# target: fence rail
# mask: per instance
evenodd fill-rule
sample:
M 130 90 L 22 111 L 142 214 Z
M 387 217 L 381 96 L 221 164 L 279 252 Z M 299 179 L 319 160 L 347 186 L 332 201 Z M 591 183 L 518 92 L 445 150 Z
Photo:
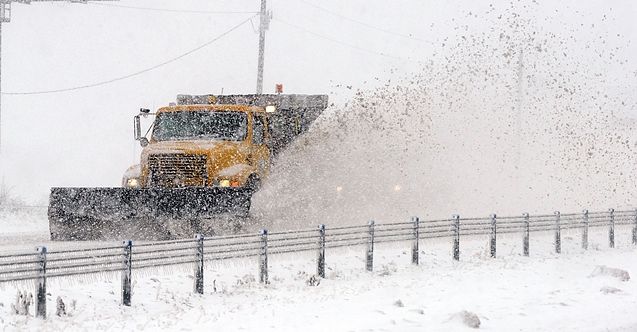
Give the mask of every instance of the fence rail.
M 632 244 L 637 245 L 637 210 L 609 211 L 573 213 L 531 216 L 527 213 L 517 216 L 500 216 L 493 214 L 484 218 L 461 218 L 458 214 L 449 219 L 423 221 L 414 216 L 409 222 L 377 224 L 371 220 L 367 225 L 330 227 L 321 224 L 315 229 L 308 229 L 274 232 L 262 230 L 257 234 L 244 234 L 206 237 L 198 233 L 191 239 L 149 242 L 136 244 L 130 240 L 124 241 L 122 245 L 100 245 L 77 249 L 72 248 L 48 251 L 46 247 L 37 247 L 33 252 L 19 252 L 0 255 L 0 283 L 9 282 L 36 281 L 36 317 L 46 317 L 46 279 L 109 272 L 121 272 L 122 284 L 122 305 L 131 306 L 132 282 L 132 270 L 165 266 L 191 264 L 194 271 L 194 292 L 204 294 L 204 266 L 206 262 L 237 258 L 258 257 L 259 282 L 268 283 L 268 255 L 312 251 L 317 253 L 316 265 L 317 276 L 325 278 L 326 249 L 357 246 L 365 246 L 365 269 L 373 272 L 374 245 L 379 243 L 398 242 L 411 242 L 411 264 L 419 264 L 419 246 L 421 239 L 452 238 L 452 259 L 460 260 L 460 238 L 467 236 L 489 235 L 489 252 L 491 257 L 496 258 L 498 234 L 522 233 L 523 256 L 529 256 L 530 250 L 529 246 L 530 232 L 554 232 L 554 251 L 561 254 L 562 230 L 582 229 L 581 245 L 584 250 L 588 248 L 589 227 L 608 227 L 608 244 L 612 249 L 615 245 L 615 226 L 632 225 Z

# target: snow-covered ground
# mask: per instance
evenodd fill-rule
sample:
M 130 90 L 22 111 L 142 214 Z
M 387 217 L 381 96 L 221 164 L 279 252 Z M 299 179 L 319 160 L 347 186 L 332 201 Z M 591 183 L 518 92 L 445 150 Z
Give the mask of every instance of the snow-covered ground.
M 599 267 L 618 268 L 632 275 L 637 271 L 636 249 L 630 243 L 630 227 L 617 228 L 617 249 L 607 249 L 607 230 L 600 228 L 591 232 L 589 251 L 581 250 L 579 231 L 564 231 L 563 236 L 563 254 L 552 254 L 552 234 L 531 234 L 531 257 L 521 257 L 521 238 L 516 234 L 498 237 L 498 259 L 488 258 L 486 236 L 461 241 L 461 262 L 452 261 L 449 239 L 425 240 L 421 243 L 421 265 L 410 265 L 409 242 L 377 245 L 375 257 L 375 272 L 364 271 L 364 247 L 327 250 L 327 277 L 316 287 L 307 283 L 315 272 L 315 253 L 270 255 L 270 285 L 258 284 L 256 259 L 222 261 L 206 264 L 205 295 L 197 295 L 192 292 L 192 270 L 190 266 L 136 272 L 134 276 L 132 307 L 120 305 L 120 275 L 114 274 L 78 278 L 48 279 L 48 318 L 44 320 L 10 313 L 18 289 L 33 292 L 33 284 L 0 285 L 0 324 L 4 331 L 41 330 L 62 331 L 125 330 L 172 331 L 177 330 L 268 331 L 453 331 L 472 330 L 462 322 L 460 313 L 466 310 L 479 318 L 481 331 L 633 331 L 637 329 L 637 286 L 633 280 L 624 281 Z M 60 317 L 55 315 L 57 297 L 63 298 L 68 315 Z
M 41 244 L 49 241 L 49 232 L 47 215 L 47 211 L 45 207 L 26 208 L 22 207 L 13 209 L 0 209 L 0 250 L 7 250 L 11 248 L 21 249 L 26 247 L 30 249 L 34 246 L 30 244 Z

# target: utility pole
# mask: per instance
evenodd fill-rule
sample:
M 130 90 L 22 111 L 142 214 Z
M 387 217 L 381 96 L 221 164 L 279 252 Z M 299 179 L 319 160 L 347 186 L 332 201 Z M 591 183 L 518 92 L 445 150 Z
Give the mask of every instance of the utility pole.
M 266 31 L 269 27 L 269 22 L 271 18 L 270 14 L 267 10 L 266 4 L 266 0 L 261 0 L 260 18 L 259 33 L 259 39 L 258 62 L 257 82 L 256 93 L 258 94 L 262 94 L 263 88 L 263 79 L 264 61 L 265 39 Z
M 1 83 L 1 75 L 2 69 L 1 65 L 2 61 L 2 56 L 1 58 L 2 50 L 1 44 L 2 38 L 2 27 L 3 23 L 9 23 L 11 18 L 11 3 L 18 3 L 29 4 L 32 2 L 62 2 L 62 1 L 74 3 L 86 3 L 89 1 L 119 1 L 117 0 L 0 0 L 0 152 L 1 154 L 2 140 L 2 126 L 1 117 L 2 113 L 1 98 L 2 94 Z
M 522 151 L 525 139 L 525 131 L 523 127 L 523 121 L 524 115 L 523 110 L 525 102 L 524 100 L 525 88 L 525 82 L 524 49 L 520 48 L 518 57 L 517 78 L 517 93 L 515 121 L 516 141 L 516 148 L 514 162 L 516 180 L 518 184 L 518 199 L 522 199 L 524 195 L 522 192 L 524 187 L 522 177 Z
M 516 164 L 515 166 L 518 170 L 520 167 L 521 154 L 522 144 L 522 124 L 524 100 L 524 49 L 521 47 L 518 58 L 517 79 L 517 91 L 516 110 L 517 108 L 516 117 L 517 145 Z

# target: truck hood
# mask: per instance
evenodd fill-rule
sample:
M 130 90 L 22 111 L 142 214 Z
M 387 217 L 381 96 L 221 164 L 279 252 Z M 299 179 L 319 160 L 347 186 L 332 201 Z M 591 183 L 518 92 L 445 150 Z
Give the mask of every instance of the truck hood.
M 181 153 L 204 154 L 209 154 L 205 152 L 212 152 L 216 150 L 239 149 L 243 142 L 219 141 L 207 141 L 168 141 L 154 142 L 149 145 L 143 150 L 143 154 L 156 154 Z

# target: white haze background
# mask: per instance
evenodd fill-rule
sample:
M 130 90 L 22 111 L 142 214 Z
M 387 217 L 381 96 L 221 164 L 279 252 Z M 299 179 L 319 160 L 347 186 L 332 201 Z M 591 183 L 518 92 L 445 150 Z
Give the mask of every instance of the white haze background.
M 255 199 L 254 213 L 266 220 L 315 224 L 345 218 L 361 223 L 368 218 L 406 218 L 411 215 L 446 216 L 454 212 L 469 214 L 544 212 L 560 209 L 627 207 L 634 203 L 635 163 L 634 89 L 636 81 L 636 4 L 631 1 L 333 1 L 312 2 L 342 15 L 337 17 L 301 1 L 270 0 L 274 17 L 267 35 L 264 90 L 271 93 L 275 83 L 284 83 L 286 93 L 328 93 L 334 104 L 312 131 L 279 159 L 271 181 Z M 146 74 L 96 88 L 32 96 L 2 95 L 2 152 L 0 156 L 0 177 L 10 192 L 36 204 L 45 205 L 50 186 L 119 186 L 123 171 L 138 160 L 139 146 L 132 139 L 132 117 L 140 107 L 156 108 L 171 102 L 178 93 L 253 93 L 255 84 L 258 17 L 204 49 Z M 96 4 L 34 3 L 30 5 L 13 4 L 12 23 L 3 24 L 2 89 L 7 92 L 49 90 L 88 84 L 126 75 L 173 58 L 217 36 L 254 14 L 219 15 L 138 10 Z M 206 11 L 257 11 L 260 1 L 135 1 L 114 2 L 119 5 Z M 527 55 L 524 118 L 515 120 L 517 42 L 524 34 L 548 49 Z M 515 128 L 526 128 L 522 142 L 516 142 Z M 396 35 L 358 24 L 342 17 L 353 18 Z M 557 97 L 556 90 L 574 89 L 568 97 Z M 503 42 L 497 37 L 504 33 L 514 39 Z M 501 55 L 512 50 L 509 64 Z M 523 27 L 510 26 L 510 22 L 524 23 Z

